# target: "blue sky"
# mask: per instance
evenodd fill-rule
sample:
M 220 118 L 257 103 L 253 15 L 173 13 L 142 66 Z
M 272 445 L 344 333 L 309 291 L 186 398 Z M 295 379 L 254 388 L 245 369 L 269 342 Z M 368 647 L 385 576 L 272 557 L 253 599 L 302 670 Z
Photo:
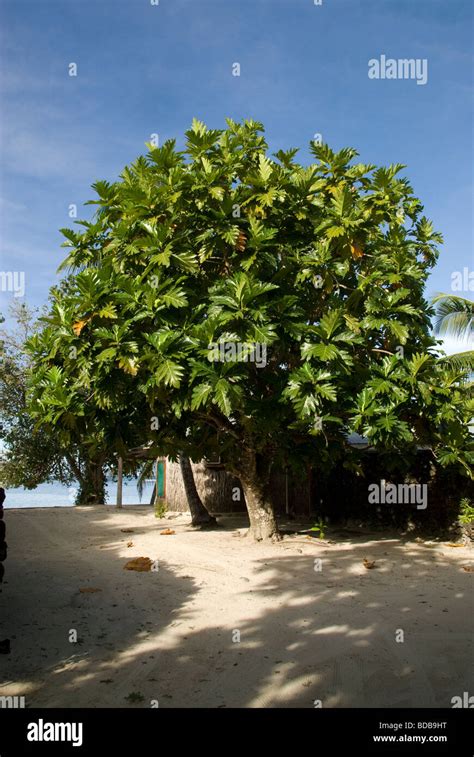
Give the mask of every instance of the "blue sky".
M 90 217 L 90 207 L 81 211 L 80 204 L 93 196 L 89 185 L 98 178 L 115 179 L 125 164 L 144 151 L 151 134 L 158 133 L 161 141 L 175 136 L 182 145 L 182 136 L 195 116 L 214 128 L 225 127 L 225 116 L 263 121 L 271 150 L 300 146 L 300 160 L 309 161 L 308 142 L 319 132 L 331 147 L 356 146 L 364 162 L 383 164 L 401 162 L 428 215 L 446 240 L 426 293 L 450 290 L 452 271 L 474 270 L 472 220 L 473 179 L 472 156 L 472 40 L 473 4 L 471 0 L 323 0 L 320 7 L 311 0 L 160 0 L 156 7 L 148 0 L 0 0 L 0 24 L 2 28 L 1 86 L 0 267 L 2 271 L 26 271 L 26 301 L 37 306 L 44 303 L 64 253 L 58 228 L 74 223 L 68 216 L 69 204 L 78 204 L 78 218 Z M 411 58 L 428 60 L 428 82 L 421 86 L 414 80 L 369 80 L 368 61 L 383 54 L 388 58 Z M 9 292 L 0 292 L 0 312 L 5 312 L 13 296 Z M 241 77 L 231 75 L 234 62 L 241 63 Z M 77 63 L 77 77 L 68 76 L 69 63 Z

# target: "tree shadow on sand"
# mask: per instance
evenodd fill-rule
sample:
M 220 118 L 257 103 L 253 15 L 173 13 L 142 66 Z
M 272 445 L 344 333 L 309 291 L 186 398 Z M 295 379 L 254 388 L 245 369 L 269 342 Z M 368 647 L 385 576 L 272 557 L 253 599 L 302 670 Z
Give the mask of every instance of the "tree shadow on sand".
M 7 680 L 0 693 L 25 693 L 28 707 L 149 707 L 156 699 L 161 707 L 330 707 L 451 707 L 451 698 L 469 690 L 466 660 L 472 659 L 472 577 L 447 556 L 424 545 L 393 538 L 356 537 L 332 544 L 310 542 L 301 536 L 290 537 L 272 548 L 255 546 L 249 559 L 247 539 L 232 539 L 224 530 L 212 538 L 222 538 L 220 587 L 219 562 L 212 587 L 192 573 L 194 567 L 159 560 L 159 572 L 136 573 L 123 570 L 123 533 L 109 518 L 96 514 L 90 516 L 89 547 L 70 546 L 69 574 L 64 576 L 64 547 L 42 559 L 37 581 L 46 581 L 52 593 L 47 610 L 36 603 L 34 585 L 22 594 L 15 593 L 14 579 L 9 588 L 9 614 L 15 627 L 11 656 L 3 667 Z M 67 638 L 71 629 L 77 629 L 79 641 L 72 645 Z M 195 533 L 196 540 L 203 539 L 203 560 L 207 559 L 205 534 Z M 87 557 L 91 548 L 95 553 L 94 576 Z M 103 589 L 95 593 L 79 593 L 79 586 Z M 376 563 L 372 570 L 363 566 L 365 557 Z M 233 561 L 225 559 L 232 540 Z M 143 529 L 137 512 L 135 532 Z M 105 539 L 110 542 L 105 549 L 99 549 Z M 28 560 L 26 548 L 20 558 Z

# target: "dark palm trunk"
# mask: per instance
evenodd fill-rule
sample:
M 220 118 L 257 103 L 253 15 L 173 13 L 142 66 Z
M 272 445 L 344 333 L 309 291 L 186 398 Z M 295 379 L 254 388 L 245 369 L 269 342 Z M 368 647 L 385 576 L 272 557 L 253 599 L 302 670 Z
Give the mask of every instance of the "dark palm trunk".
M 179 460 L 185 490 L 188 504 L 190 511 L 193 526 L 216 525 L 216 520 L 206 509 L 197 491 L 190 459 L 187 457 L 180 455 Z

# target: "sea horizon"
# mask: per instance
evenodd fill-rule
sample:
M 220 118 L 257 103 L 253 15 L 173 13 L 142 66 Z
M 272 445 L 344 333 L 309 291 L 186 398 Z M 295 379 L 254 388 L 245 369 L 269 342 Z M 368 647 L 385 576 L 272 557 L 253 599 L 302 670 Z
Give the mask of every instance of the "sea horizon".
M 40 484 L 34 489 L 29 490 L 22 487 L 14 488 L 5 488 L 6 498 L 4 504 L 5 509 L 16 508 L 74 507 L 75 495 L 78 489 L 77 485 L 65 486 L 58 482 Z M 136 480 L 123 480 L 122 505 L 149 505 L 153 487 L 151 481 L 145 484 L 141 501 L 138 493 Z M 116 502 L 117 483 L 109 480 L 106 487 L 107 498 L 105 504 L 109 506 L 115 506 Z

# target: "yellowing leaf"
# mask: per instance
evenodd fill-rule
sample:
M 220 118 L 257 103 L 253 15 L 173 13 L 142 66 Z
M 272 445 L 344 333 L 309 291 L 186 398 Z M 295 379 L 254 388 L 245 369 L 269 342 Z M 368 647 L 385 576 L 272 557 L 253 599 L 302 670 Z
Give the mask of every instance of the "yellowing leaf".
M 344 185 L 344 182 L 340 182 L 335 186 L 330 186 L 327 188 L 327 192 L 328 191 L 334 195 L 337 194 Z
M 133 376 L 137 375 L 139 365 L 137 358 L 125 357 L 121 357 L 118 361 L 119 367 L 123 369 L 127 373 Z
M 85 325 L 89 322 L 90 318 L 91 317 L 83 319 L 82 319 L 73 324 L 72 328 L 76 336 L 79 336 Z
M 356 258 L 360 258 L 364 255 L 363 251 L 359 245 L 355 242 L 350 244 L 351 253 L 353 258 L 358 259 Z
M 253 210 L 253 215 L 256 217 L 265 218 L 266 216 L 265 210 L 260 206 L 256 205 Z

